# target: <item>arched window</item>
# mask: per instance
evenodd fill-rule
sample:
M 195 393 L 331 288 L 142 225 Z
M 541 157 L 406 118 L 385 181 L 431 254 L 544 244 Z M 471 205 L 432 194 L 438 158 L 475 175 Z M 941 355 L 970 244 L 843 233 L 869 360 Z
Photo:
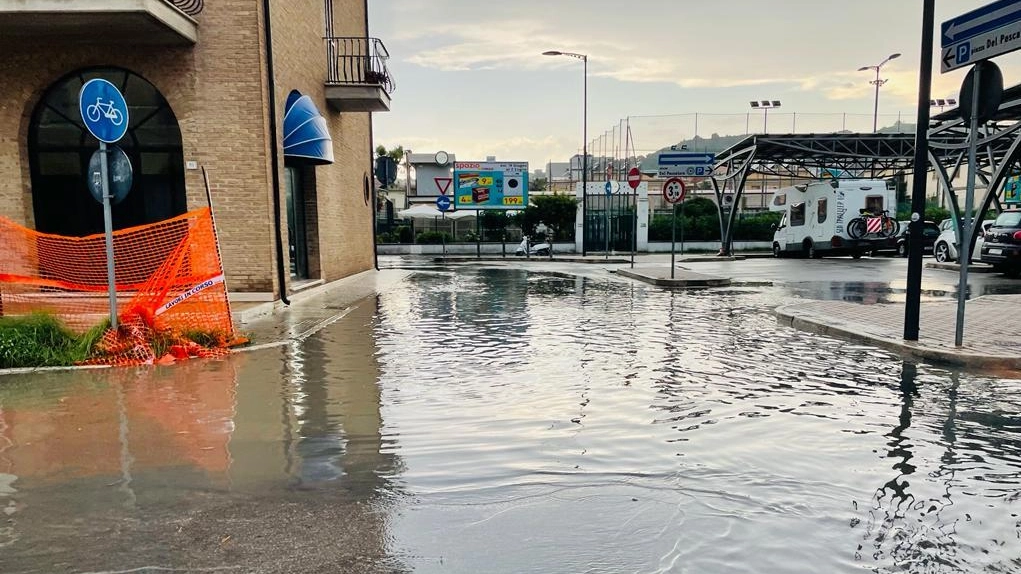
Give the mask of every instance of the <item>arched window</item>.
M 124 149 L 131 162 L 134 176 L 132 189 L 124 200 L 112 208 L 114 229 L 156 222 L 184 213 L 187 209 L 181 134 L 176 117 L 165 99 L 154 86 L 143 78 L 127 70 L 115 68 L 92 68 L 75 72 L 60 79 L 47 90 L 32 115 L 28 139 L 34 213 L 37 230 L 62 235 L 79 236 L 103 232 L 102 205 L 91 196 L 86 179 L 88 163 L 100 143 L 85 128 L 79 113 L 78 96 L 84 83 L 94 78 L 103 78 L 117 86 L 125 96 L 129 110 L 129 128 L 124 138 L 116 144 Z

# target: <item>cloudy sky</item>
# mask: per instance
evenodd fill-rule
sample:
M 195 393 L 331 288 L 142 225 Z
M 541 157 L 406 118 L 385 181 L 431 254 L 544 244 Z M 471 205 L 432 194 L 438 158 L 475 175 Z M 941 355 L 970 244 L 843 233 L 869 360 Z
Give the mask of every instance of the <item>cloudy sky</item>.
M 589 54 L 588 111 L 589 140 L 595 139 L 629 116 L 638 149 L 654 149 L 692 136 L 762 131 L 764 119 L 772 131 L 871 130 L 875 72 L 858 72 L 859 67 L 878 64 L 893 52 L 904 54 L 883 67 L 879 107 L 881 125 L 913 120 L 918 78 L 922 0 L 630 0 L 370 0 L 370 30 L 385 42 L 391 55 L 390 66 L 398 84 L 391 112 L 375 114 L 375 141 L 389 147 L 400 144 L 417 152 L 450 151 L 460 159 L 524 160 L 539 168 L 549 160 L 563 161 L 581 149 L 582 63 L 570 58 L 540 56 L 547 49 Z M 987 4 L 988 0 L 936 0 L 936 47 L 939 51 L 939 22 Z M 934 60 L 933 97 L 957 96 L 964 71 L 940 74 Z M 1021 82 L 1021 51 L 997 58 L 1007 86 Z M 750 111 L 749 100 L 780 100 L 783 108 L 768 114 Z

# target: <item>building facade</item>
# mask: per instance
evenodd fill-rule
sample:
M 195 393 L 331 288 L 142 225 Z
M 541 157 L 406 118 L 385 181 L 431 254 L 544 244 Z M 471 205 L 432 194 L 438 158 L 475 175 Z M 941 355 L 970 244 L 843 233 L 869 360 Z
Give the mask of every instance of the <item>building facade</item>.
M 127 197 L 113 207 L 114 229 L 156 222 L 212 203 L 229 290 L 237 299 L 274 300 L 304 284 L 332 281 L 373 266 L 373 225 L 371 112 L 388 111 L 394 84 L 385 65 L 388 55 L 381 41 L 368 37 L 367 0 L 67 0 L 0 0 L 0 119 L 0 215 L 37 230 L 64 235 L 85 235 L 103 231 L 102 206 L 91 197 L 86 181 L 89 160 L 99 143 L 84 128 L 77 99 L 84 82 L 103 77 L 120 88 L 129 106 L 128 134 L 118 143 L 131 162 L 135 181 Z

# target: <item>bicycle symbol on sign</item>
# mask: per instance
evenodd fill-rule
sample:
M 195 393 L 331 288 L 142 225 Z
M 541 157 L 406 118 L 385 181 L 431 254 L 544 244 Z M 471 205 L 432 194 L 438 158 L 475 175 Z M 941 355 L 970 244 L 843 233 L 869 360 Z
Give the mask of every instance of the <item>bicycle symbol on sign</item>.
M 122 112 L 114 107 L 114 100 L 104 103 L 100 97 L 97 97 L 96 103 L 88 106 L 86 112 L 88 119 L 93 122 L 98 122 L 101 116 L 108 118 L 114 126 L 119 126 L 123 123 L 124 119 Z

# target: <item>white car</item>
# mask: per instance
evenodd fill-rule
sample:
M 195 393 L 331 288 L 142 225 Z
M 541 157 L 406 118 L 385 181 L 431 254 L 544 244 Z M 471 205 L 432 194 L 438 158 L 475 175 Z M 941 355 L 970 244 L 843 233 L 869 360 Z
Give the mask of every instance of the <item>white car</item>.
M 951 219 L 946 219 L 941 222 L 940 227 L 943 230 L 934 244 L 933 251 L 936 260 L 940 262 L 956 262 L 959 258 L 959 253 L 956 238 L 955 230 Z M 981 226 L 979 234 L 975 241 L 975 245 L 972 255 L 972 260 L 975 261 L 980 253 L 984 240 L 984 234 L 992 224 L 994 220 L 986 220 L 981 222 Z

